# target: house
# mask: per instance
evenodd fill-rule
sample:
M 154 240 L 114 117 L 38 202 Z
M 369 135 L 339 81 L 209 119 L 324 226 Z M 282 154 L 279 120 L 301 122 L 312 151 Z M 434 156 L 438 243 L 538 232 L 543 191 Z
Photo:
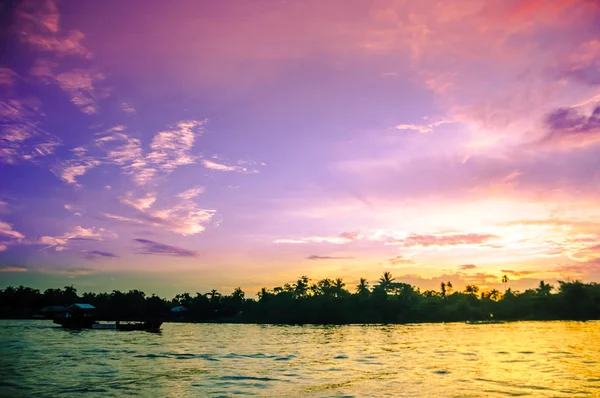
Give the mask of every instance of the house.
M 187 308 L 183 306 L 175 306 L 177 307 L 173 307 L 170 311 L 173 313 L 179 313 L 186 312 L 187 310 Z

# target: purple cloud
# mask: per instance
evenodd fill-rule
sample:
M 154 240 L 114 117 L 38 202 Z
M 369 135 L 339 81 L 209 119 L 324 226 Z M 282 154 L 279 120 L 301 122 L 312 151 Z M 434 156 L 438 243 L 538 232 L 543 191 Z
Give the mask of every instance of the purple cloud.
M 574 108 L 561 108 L 554 111 L 547 116 L 546 121 L 547 126 L 553 131 L 575 132 L 586 132 L 600 128 L 600 106 L 597 106 L 593 111 L 590 116 L 583 115 Z
M 174 246 L 168 245 L 154 241 L 145 239 L 141 239 L 137 238 L 139 239 L 134 239 L 134 242 L 138 243 L 140 247 L 137 253 L 142 254 L 147 254 L 152 255 L 156 254 L 161 255 L 166 255 L 180 257 L 195 257 L 199 254 L 197 252 Z
M 96 250 L 93 250 L 89 251 L 85 251 L 84 254 L 84 258 L 90 260 L 97 260 L 101 258 L 115 258 L 120 257 L 117 255 L 109 252 Z

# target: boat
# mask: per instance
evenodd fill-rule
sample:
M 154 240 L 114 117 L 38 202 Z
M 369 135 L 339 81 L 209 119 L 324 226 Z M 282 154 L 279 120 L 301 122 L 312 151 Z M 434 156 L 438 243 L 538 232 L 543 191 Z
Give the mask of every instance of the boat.
M 65 328 L 74 329 L 114 330 L 127 331 L 146 331 L 155 332 L 160 330 L 163 321 L 159 319 L 150 319 L 139 322 L 131 322 L 121 323 L 120 321 L 112 322 L 98 322 L 94 317 L 95 307 L 89 304 L 77 303 L 67 307 L 66 311 L 54 315 L 53 322 L 60 325 Z
M 464 323 L 469 324 L 501 324 L 505 323 L 505 321 L 493 320 L 476 320 L 472 321 L 467 321 Z

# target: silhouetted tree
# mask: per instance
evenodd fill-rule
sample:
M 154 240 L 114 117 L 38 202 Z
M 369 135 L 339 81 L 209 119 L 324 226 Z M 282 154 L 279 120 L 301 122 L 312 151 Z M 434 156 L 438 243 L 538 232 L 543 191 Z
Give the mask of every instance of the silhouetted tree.
M 479 292 L 479 288 L 477 286 L 473 285 L 466 285 L 464 291 L 466 294 L 475 295 Z
M 393 283 L 394 279 L 392 275 L 389 271 L 385 271 L 382 276 L 379 280 L 379 287 L 381 287 L 382 288 L 384 292 L 386 292 L 390 291 L 393 287 Z
M 359 296 L 363 297 L 367 297 L 370 293 L 368 281 L 364 278 L 360 278 L 359 284 L 357 286 L 356 291 Z
M 552 286 L 542 281 L 537 288 L 520 292 L 507 288 L 504 295 L 494 289 L 478 295 L 480 289 L 474 285 L 467 285 L 462 293 L 449 294 L 451 284 L 446 282 L 441 294 L 429 289 L 423 292 L 408 284 L 394 280 L 390 273 L 386 272 L 371 292 L 366 278 L 361 278 L 354 294 L 348 292 L 342 279 L 323 279 L 311 285 L 309 278 L 304 276 L 294 283 L 269 289 L 263 288 L 257 293 L 258 301 L 247 297 L 240 287 L 228 295 L 222 295 L 216 289 L 206 293 L 197 292 L 194 297 L 189 293 L 177 294 L 172 300 L 166 300 L 154 295 L 148 296 L 140 290 L 132 290 L 125 292 L 114 290 L 110 293 L 83 293 L 80 297 L 72 285 L 62 289 L 48 289 L 43 292 L 23 286 L 15 287 L 10 286 L 0 290 L 0 318 L 30 318 L 45 306 L 70 305 L 76 302 L 84 302 L 95 305 L 99 319 L 110 320 L 133 320 L 151 317 L 167 318 L 171 308 L 181 304 L 188 309 L 172 320 L 181 321 L 284 323 L 289 324 L 316 323 L 378 323 L 489 320 L 492 315 L 497 320 L 536 319 L 600 319 L 600 285 L 595 283 L 569 282 L 560 281 L 558 289 L 553 290 Z

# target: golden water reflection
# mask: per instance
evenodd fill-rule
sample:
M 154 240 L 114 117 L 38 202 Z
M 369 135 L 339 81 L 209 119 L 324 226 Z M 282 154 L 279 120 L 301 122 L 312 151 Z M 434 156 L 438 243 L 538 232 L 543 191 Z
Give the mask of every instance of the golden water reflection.
M 384 396 L 493 397 L 518 396 L 543 397 L 600 396 L 600 322 L 523 322 L 479 325 L 443 324 L 348 326 L 278 326 L 203 324 L 164 324 L 162 333 L 99 331 L 68 332 L 43 321 L 0 321 L 1 352 L 0 373 L 6 375 L 0 386 L 0 396 L 119 396 L 124 395 L 180 397 L 197 396 L 228 396 L 242 394 L 262 396 Z

